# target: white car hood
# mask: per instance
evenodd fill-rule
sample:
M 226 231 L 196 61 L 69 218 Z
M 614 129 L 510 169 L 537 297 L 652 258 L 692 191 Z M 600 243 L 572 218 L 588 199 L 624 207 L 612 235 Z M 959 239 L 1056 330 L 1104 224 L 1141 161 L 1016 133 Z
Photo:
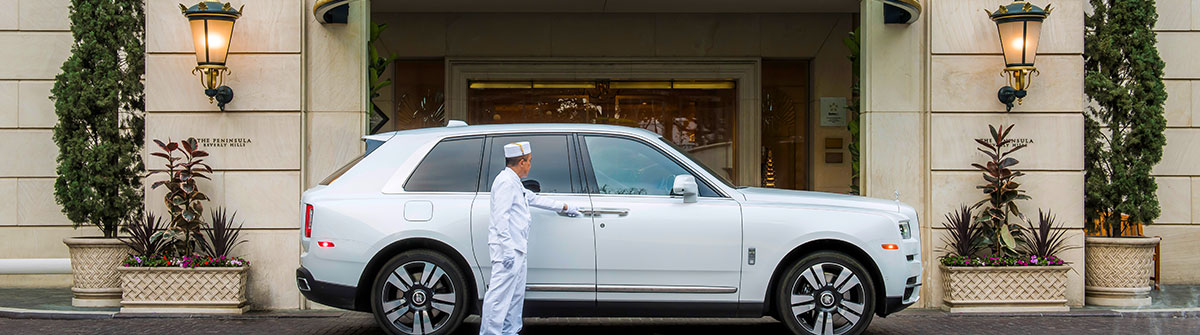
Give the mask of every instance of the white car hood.
M 776 203 L 806 205 L 829 206 L 863 209 L 868 209 L 900 214 L 915 219 L 917 215 L 912 207 L 894 200 L 881 199 L 842 194 L 818 192 L 752 187 L 738 189 L 745 197 L 748 202 L 755 203 Z

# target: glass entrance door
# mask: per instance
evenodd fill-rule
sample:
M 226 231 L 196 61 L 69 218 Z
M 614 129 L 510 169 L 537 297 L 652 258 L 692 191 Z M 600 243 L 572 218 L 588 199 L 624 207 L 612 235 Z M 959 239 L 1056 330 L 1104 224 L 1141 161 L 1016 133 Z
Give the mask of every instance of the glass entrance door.
M 687 151 L 699 161 L 729 180 L 734 180 L 734 134 L 736 127 L 736 98 L 735 83 L 731 81 L 632 81 L 597 80 L 593 81 L 511 81 L 499 82 L 477 81 L 469 82 L 468 99 L 468 124 L 524 123 L 581 123 L 610 124 L 642 128 L 657 133 Z

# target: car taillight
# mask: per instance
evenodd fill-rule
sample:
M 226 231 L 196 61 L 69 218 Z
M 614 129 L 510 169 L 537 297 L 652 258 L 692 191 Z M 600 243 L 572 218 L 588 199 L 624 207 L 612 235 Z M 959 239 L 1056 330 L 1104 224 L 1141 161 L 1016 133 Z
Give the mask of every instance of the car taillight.
M 313 206 L 309 204 L 306 204 L 305 225 L 304 231 L 304 235 L 306 238 L 311 237 L 311 233 L 313 213 Z

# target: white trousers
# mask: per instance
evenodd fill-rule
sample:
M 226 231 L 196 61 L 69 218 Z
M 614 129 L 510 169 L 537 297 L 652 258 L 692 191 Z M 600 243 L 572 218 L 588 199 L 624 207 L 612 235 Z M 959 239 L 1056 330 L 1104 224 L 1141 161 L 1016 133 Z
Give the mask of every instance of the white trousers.
M 502 255 L 498 255 L 493 251 L 491 267 L 491 275 L 484 299 L 482 309 L 480 335 L 513 335 L 522 329 L 522 314 L 527 276 L 526 255 L 520 252 L 515 252 L 512 268 L 505 268 L 502 261 Z M 501 249 L 497 245 L 489 249 Z

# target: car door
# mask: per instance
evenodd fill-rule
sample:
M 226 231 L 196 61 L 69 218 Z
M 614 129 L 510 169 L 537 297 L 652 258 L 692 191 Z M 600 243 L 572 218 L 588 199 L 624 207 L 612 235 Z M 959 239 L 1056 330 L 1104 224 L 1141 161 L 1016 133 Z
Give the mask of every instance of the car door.
M 670 194 L 675 176 L 685 174 L 696 176 L 675 157 L 668 155 L 666 150 L 641 139 L 603 135 L 581 135 L 582 154 L 586 179 L 592 202 L 591 215 L 596 232 L 597 298 L 601 308 L 608 302 L 643 301 L 675 301 L 736 302 L 740 275 L 741 225 L 740 204 L 733 199 L 719 195 L 703 178 L 697 178 L 700 194 L 696 203 L 685 203 L 682 197 Z
M 528 271 L 526 300 L 595 302 L 595 266 L 594 233 L 590 218 L 585 216 L 567 217 L 552 211 L 530 208 L 532 220 L 528 239 L 527 260 Z M 485 282 L 491 266 L 487 242 L 490 211 L 490 188 L 496 176 L 505 169 L 503 146 L 510 142 L 529 141 L 533 153 L 530 174 L 523 180 L 528 188 L 540 188 L 539 195 L 563 201 L 577 208 L 590 207 L 588 196 L 584 190 L 573 137 L 566 134 L 528 134 L 521 135 L 490 136 L 485 154 L 485 170 L 479 194 L 472 206 L 472 234 L 474 254 L 485 275 Z

